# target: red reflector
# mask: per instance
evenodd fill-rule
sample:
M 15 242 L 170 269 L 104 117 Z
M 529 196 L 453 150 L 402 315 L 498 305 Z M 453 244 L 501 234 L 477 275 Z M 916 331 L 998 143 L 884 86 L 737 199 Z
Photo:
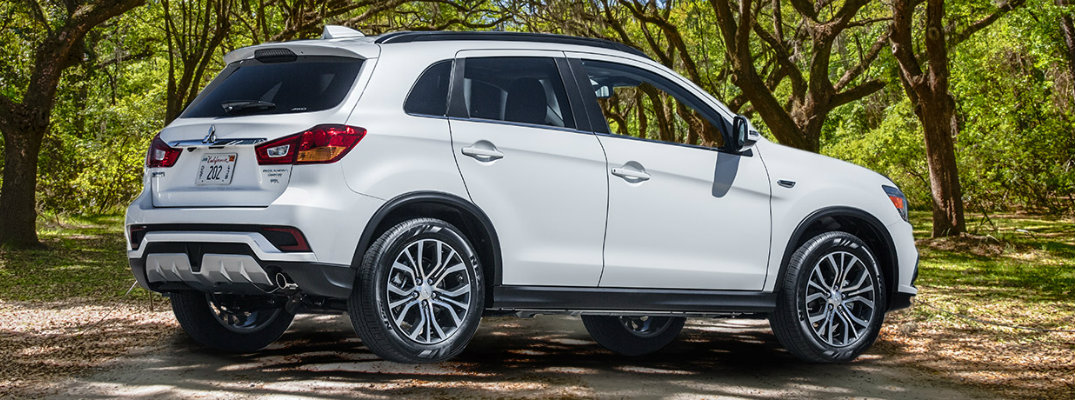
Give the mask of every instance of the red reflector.
M 159 133 L 154 138 L 147 153 L 146 162 L 147 167 L 152 168 L 170 167 L 174 165 L 181 154 L 183 150 L 170 147 L 161 139 Z
M 292 239 L 291 243 L 272 243 L 282 251 L 295 252 L 306 252 L 311 250 L 303 234 L 297 228 L 291 227 L 265 227 L 261 230 L 269 232 L 277 232 L 289 235 Z

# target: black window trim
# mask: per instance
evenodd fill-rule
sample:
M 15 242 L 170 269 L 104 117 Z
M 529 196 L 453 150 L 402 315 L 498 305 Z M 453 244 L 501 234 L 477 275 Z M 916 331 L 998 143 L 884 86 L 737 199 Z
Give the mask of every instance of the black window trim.
M 409 116 L 416 117 L 440 119 L 447 119 L 450 112 L 452 92 L 452 88 L 454 85 L 453 77 L 455 72 L 454 67 L 456 61 L 455 57 L 437 60 L 432 62 L 424 69 L 419 73 L 407 94 L 404 98 L 401 107 L 405 114 Z M 446 95 L 446 99 L 445 112 L 441 115 L 408 112 L 406 109 L 406 104 L 416 87 L 418 82 L 430 69 L 439 64 L 448 61 L 453 64 L 449 68 L 449 86 Z
M 620 62 L 594 59 L 588 59 L 589 61 L 614 64 L 645 71 L 655 75 L 664 80 L 675 91 L 670 94 L 682 96 L 704 106 L 701 110 L 696 109 L 720 131 L 725 141 L 725 146 L 719 147 L 711 147 L 699 145 L 664 141 L 633 136 L 628 136 L 612 133 L 608 127 L 606 118 L 601 110 L 595 92 L 581 89 L 590 85 L 590 80 L 583 64 L 584 58 L 569 57 L 568 61 L 572 71 L 576 76 L 576 87 L 585 107 L 589 121 L 601 121 L 605 124 L 594 122 L 594 134 L 600 137 L 606 137 L 640 141 L 682 147 L 704 150 L 751 157 L 754 153 L 750 150 L 740 153 L 727 148 L 729 137 L 724 124 L 714 124 L 712 119 L 716 117 L 723 120 L 721 113 L 711 107 L 692 93 L 683 88 L 680 84 L 649 70 Z
M 570 133 L 592 135 L 596 134 L 590 128 L 590 120 L 588 116 L 584 117 L 585 127 L 580 122 L 580 115 L 587 115 L 581 107 L 582 101 L 578 96 L 579 90 L 575 83 L 569 80 L 574 71 L 570 69 L 567 58 L 563 56 L 519 56 L 481 55 L 479 56 L 467 56 L 455 58 L 449 90 L 449 100 L 447 116 L 449 121 L 457 121 L 494 124 L 531 128 L 546 129 Z M 554 61 L 563 85 L 575 127 L 561 127 L 548 125 L 470 117 L 464 99 L 464 83 L 465 65 L 468 58 L 512 58 L 549 58 Z

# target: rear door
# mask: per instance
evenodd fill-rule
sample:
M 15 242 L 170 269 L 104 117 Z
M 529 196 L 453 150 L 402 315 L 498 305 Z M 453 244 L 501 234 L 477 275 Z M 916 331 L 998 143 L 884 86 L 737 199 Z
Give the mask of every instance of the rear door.
M 685 85 L 675 82 L 676 76 L 630 60 L 592 55 L 580 55 L 570 63 L 579 74 L 579 86 L 589 86 L 582 93 L 608 160 L 609 198 L 604 271 L 599 286 L 682 289 L 737 290 L 760 290 L 764 282 L 769 253 L 770 227 L 770 193 L 768 176 L 760 156 L 756 153 L 738 154 L 721 150 L 727 121 L 723 115 Z
M 561 52 L 535 51 L 464 51 L 457 54 L 449 119 L 457 163 L 472 201 L 488 215 L 498 234 L 503 260 L 502 284 L 510 285 L 596 286 L 602 269 L 602 249 L 607 199 L 607 183 L 604 154 L 600 144 L 585 120 L 579 121 L 582 111 L 568 100 L 568 89 L 563 79 L 568 71 Z
M 319 124 L 344 123 L 358 94 L 353 88 L 361 81 L 359 75 L 367 61 L 360 58 L 335 56 L 305 56 L 242 59 L 228 65 L 202 92 L 178 118 L 160 133 L 160 139 L 170 147 L 181 150 L 172 167 L 148 169 L 154 207 L 202 207 L 267 206 L 285 190 L 290 180 L 291 165 L 259 165 L 253 148 L 259 143 L 302 132 Z

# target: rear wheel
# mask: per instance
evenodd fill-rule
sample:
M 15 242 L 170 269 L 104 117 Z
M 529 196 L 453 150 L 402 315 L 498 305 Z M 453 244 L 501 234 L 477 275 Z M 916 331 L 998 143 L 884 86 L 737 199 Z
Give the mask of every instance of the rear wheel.
M 403 222 L 385 232 L 367 251 L 360 266 L 354 290 L 348 302 L 348 308 L 355 330 L 368 348 L 383 359 L 400 362 L 419 363 L 443 361 L 461 353 L 473 336 L 478 326 L 484 305 L 484 288 L 482 272 L 475 251 L 462 233 L 449 223 L 435 219 L 423 218 Z
M 859 238 L 847 232 L 829 232 L 816 236 L 805 243 L 792 255 L 782 287 L 778 293 L 777 307 L 770 319 L 774 334 L 789 352 L 806 361 L 827 363 L 850 361 L 869 348 L 876 339 L 883 321 L 886 301 L 885 283 L 877 263 L 871 252 Z
M 261 296 L 247 296 L 216 294 L 196 292 L 178 292 L 170 295 L 174 314 L 184 331 L 197 342 L 208 347 L 227 352 L 246 353 L 257 351 L 267 346 L 279 338 L 291 324 L 294 315 L 284 309 L 284 299 Z
M 637 316 L 611 316 L 583 315 L 582 320 L 588 332 L 597 343 L 610 350 L 620 354 L 631 356 L 639 356 L 655 352 L 670 344 L 678 335 L 685 323 L 685 318 L 679 317 Z

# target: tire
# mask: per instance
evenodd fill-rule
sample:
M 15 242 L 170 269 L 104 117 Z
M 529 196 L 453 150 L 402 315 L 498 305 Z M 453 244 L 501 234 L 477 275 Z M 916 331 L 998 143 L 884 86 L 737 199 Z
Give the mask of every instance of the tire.
M 872 253 L 862 240 L 850 233 L 835 231 L 821 234 L 809 240 L 797 249 L 790 259 L 786 274 L 777 295 L 776 308 L 770 318 L 770 325 L 779 342 L 791 353 L 804 361 L 820 363 L 834 363 L 851 361 L 870 347 L 876 339 L 882 325 L 887 302 L 884 277 Z M 830 290 L 838 282 L 839 290 Z
M 685 318 L 679 317 L 627 317 L 613 316 L 583 315 L 582 320 L 591 337 L 599 344 L 609 350 L 627 356 L 640 356 L 656 352 L 674 341 L 684 326 Z
M 473 336 L 479 324 L 484 306 L 485 289 L 482 271 L 478 258 L 468 239 L 457 228 L 442 220 L 422 218 L 403 222 L 385 232 L 366 251 L 359 267 L 354 288 L 348 302 L 348 310 L 356 333 L 371 351 L 386 360 L 408 363 L 427 363 L 444 361 L 461 353 Z M 420 282 L 416 277 L 423 277 L 424 283 Z M 435 254 L 443 257 L 438 261 Z
M 186 333 L 197 342 L 209 348 L 232 353 L 251 353 L 262 349 L 280 338 L 290 325 L 295 316 L 284 309 L 284 300 L 265 297 L 254 297 L 215 295 L 198 292 L 177 292 L 170 295 L 174 315 Z M 225 322 L 226 317 L 232 322 Z M 223 306 L 229 311 L 224 311 Z

